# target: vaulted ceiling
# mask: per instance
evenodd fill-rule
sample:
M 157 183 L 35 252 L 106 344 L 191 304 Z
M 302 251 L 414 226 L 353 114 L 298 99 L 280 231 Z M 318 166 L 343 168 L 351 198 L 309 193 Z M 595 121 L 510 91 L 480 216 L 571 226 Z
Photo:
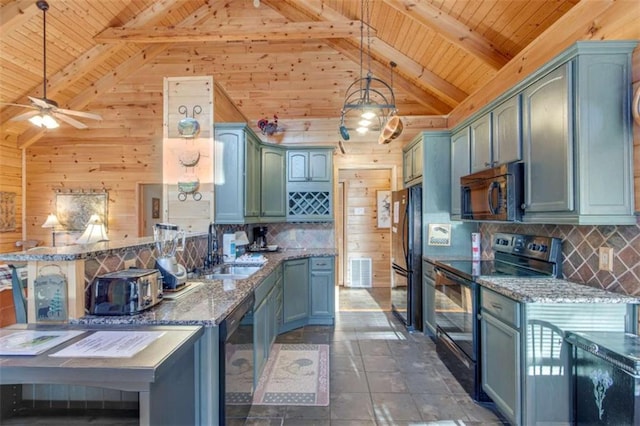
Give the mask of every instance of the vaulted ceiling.
M 283 121 L 315 118 L 338 119 L 347 87 L 361 75 L 361 0 L 261 0 L 256 8 L 253 0 L 49 0 L 50 9 L 47 13 L 47 97 L 56 100 L 61 107 L 99 112 L 112 120 L 123 119 L 107 111 L 119 107 L 110 95 L 121 85 L 131 85 L 130 99 L 120 99 L 119 104 L 133 104 L 144 98 L 157 105 L 163 75 L 212 75 L 249 121 L 276 115 Z M 371 62 L 364 55 L 364 73 L 369 65 L 375 77 L 391 82 L 391 61 L 397 64 L 392 78 L 400 116 L 445 116 L 471 94 L 487 83 L 501 68 L 576 4 L 578 0 L 369 0 L 365 4 L 369 11 Z M 34 0 L 0 0 L 0 102 L 29 104 L 27 96 L 41 97 L 43 93 L 42 14 Z M 26 110 L 16 106 L 0 106 L 0 126 L 4 134 L 16 134 L 21 147 L 37 141 L 41 133 L 27 123 L 9 121 Z M 135 76 L 149 66 L 160 81 L 142 81 Z M 89 126 L 99 128 L 106 124 L 86 121 Z

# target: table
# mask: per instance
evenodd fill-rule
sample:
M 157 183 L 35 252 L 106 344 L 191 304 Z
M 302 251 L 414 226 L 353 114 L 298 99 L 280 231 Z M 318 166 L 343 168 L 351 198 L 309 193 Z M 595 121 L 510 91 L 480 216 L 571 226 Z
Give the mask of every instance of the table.
M 199 326 L 163 326 L 106 328 L 102 327 L 82 325 L 61 325 L 15 324 L 5 330 L 81 330 L 85 333 L 39 355 L 27 356 L 0 356 L 0 385 L 43 384 L 63 384 L 91 386 L 139 393 L 139 425 L 182 425 L 195 424 L 195 344 L 203 333 L 203 328 Z M 90 333 L 114 329 L 119 330 L 144 331 L 164 331 L 163 335 L 131 358 L 56 358 L 49 355 L 84 338 Z

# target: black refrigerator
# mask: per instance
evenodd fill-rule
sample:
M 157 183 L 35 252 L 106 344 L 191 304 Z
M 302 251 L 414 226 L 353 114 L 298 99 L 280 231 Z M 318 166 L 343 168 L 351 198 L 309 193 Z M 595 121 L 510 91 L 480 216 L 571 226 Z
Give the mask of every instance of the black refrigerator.
M 405 325 L 409 331 L 422 330 L 422 287 L 421 283 L 422 247 L 422 188 L 420 184 L 392 193 L 392 219 L 391 223 L 392 241 L 391 265 L 392 269 L 391 295 L 392 311 Z

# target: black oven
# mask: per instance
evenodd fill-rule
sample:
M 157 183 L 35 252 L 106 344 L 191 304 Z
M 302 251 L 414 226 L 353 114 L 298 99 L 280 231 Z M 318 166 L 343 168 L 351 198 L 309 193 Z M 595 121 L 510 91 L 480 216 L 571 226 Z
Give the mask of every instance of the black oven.
M 477 401 L 491 401 L 481 387 L 479 352 L 480 330 L 478 317 L 479 301 L 479 292 L 476 283 L 458 276 L 436 266 L 435 291 L 435 312 L 437 348 L 438 355 L 466 391 Z
M 219 326 L 219 401 L 220 425 L 230 424 L 234 419 L 243 422 L 248 416 L 252 402 L 254 390 L 253 312 L 254 298 L 252 294 L 239 304 L 225 319 Z

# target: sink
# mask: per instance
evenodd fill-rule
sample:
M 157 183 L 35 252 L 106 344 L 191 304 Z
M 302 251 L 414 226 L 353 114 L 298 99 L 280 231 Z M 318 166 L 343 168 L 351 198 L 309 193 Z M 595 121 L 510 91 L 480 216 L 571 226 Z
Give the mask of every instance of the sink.
M 216 267 L 208 273 L 201 276 L 206 279 L 245 279 L 249 277 L 260 270 L 262 268 L 259 266 L 244 266 L 224 265 Z

